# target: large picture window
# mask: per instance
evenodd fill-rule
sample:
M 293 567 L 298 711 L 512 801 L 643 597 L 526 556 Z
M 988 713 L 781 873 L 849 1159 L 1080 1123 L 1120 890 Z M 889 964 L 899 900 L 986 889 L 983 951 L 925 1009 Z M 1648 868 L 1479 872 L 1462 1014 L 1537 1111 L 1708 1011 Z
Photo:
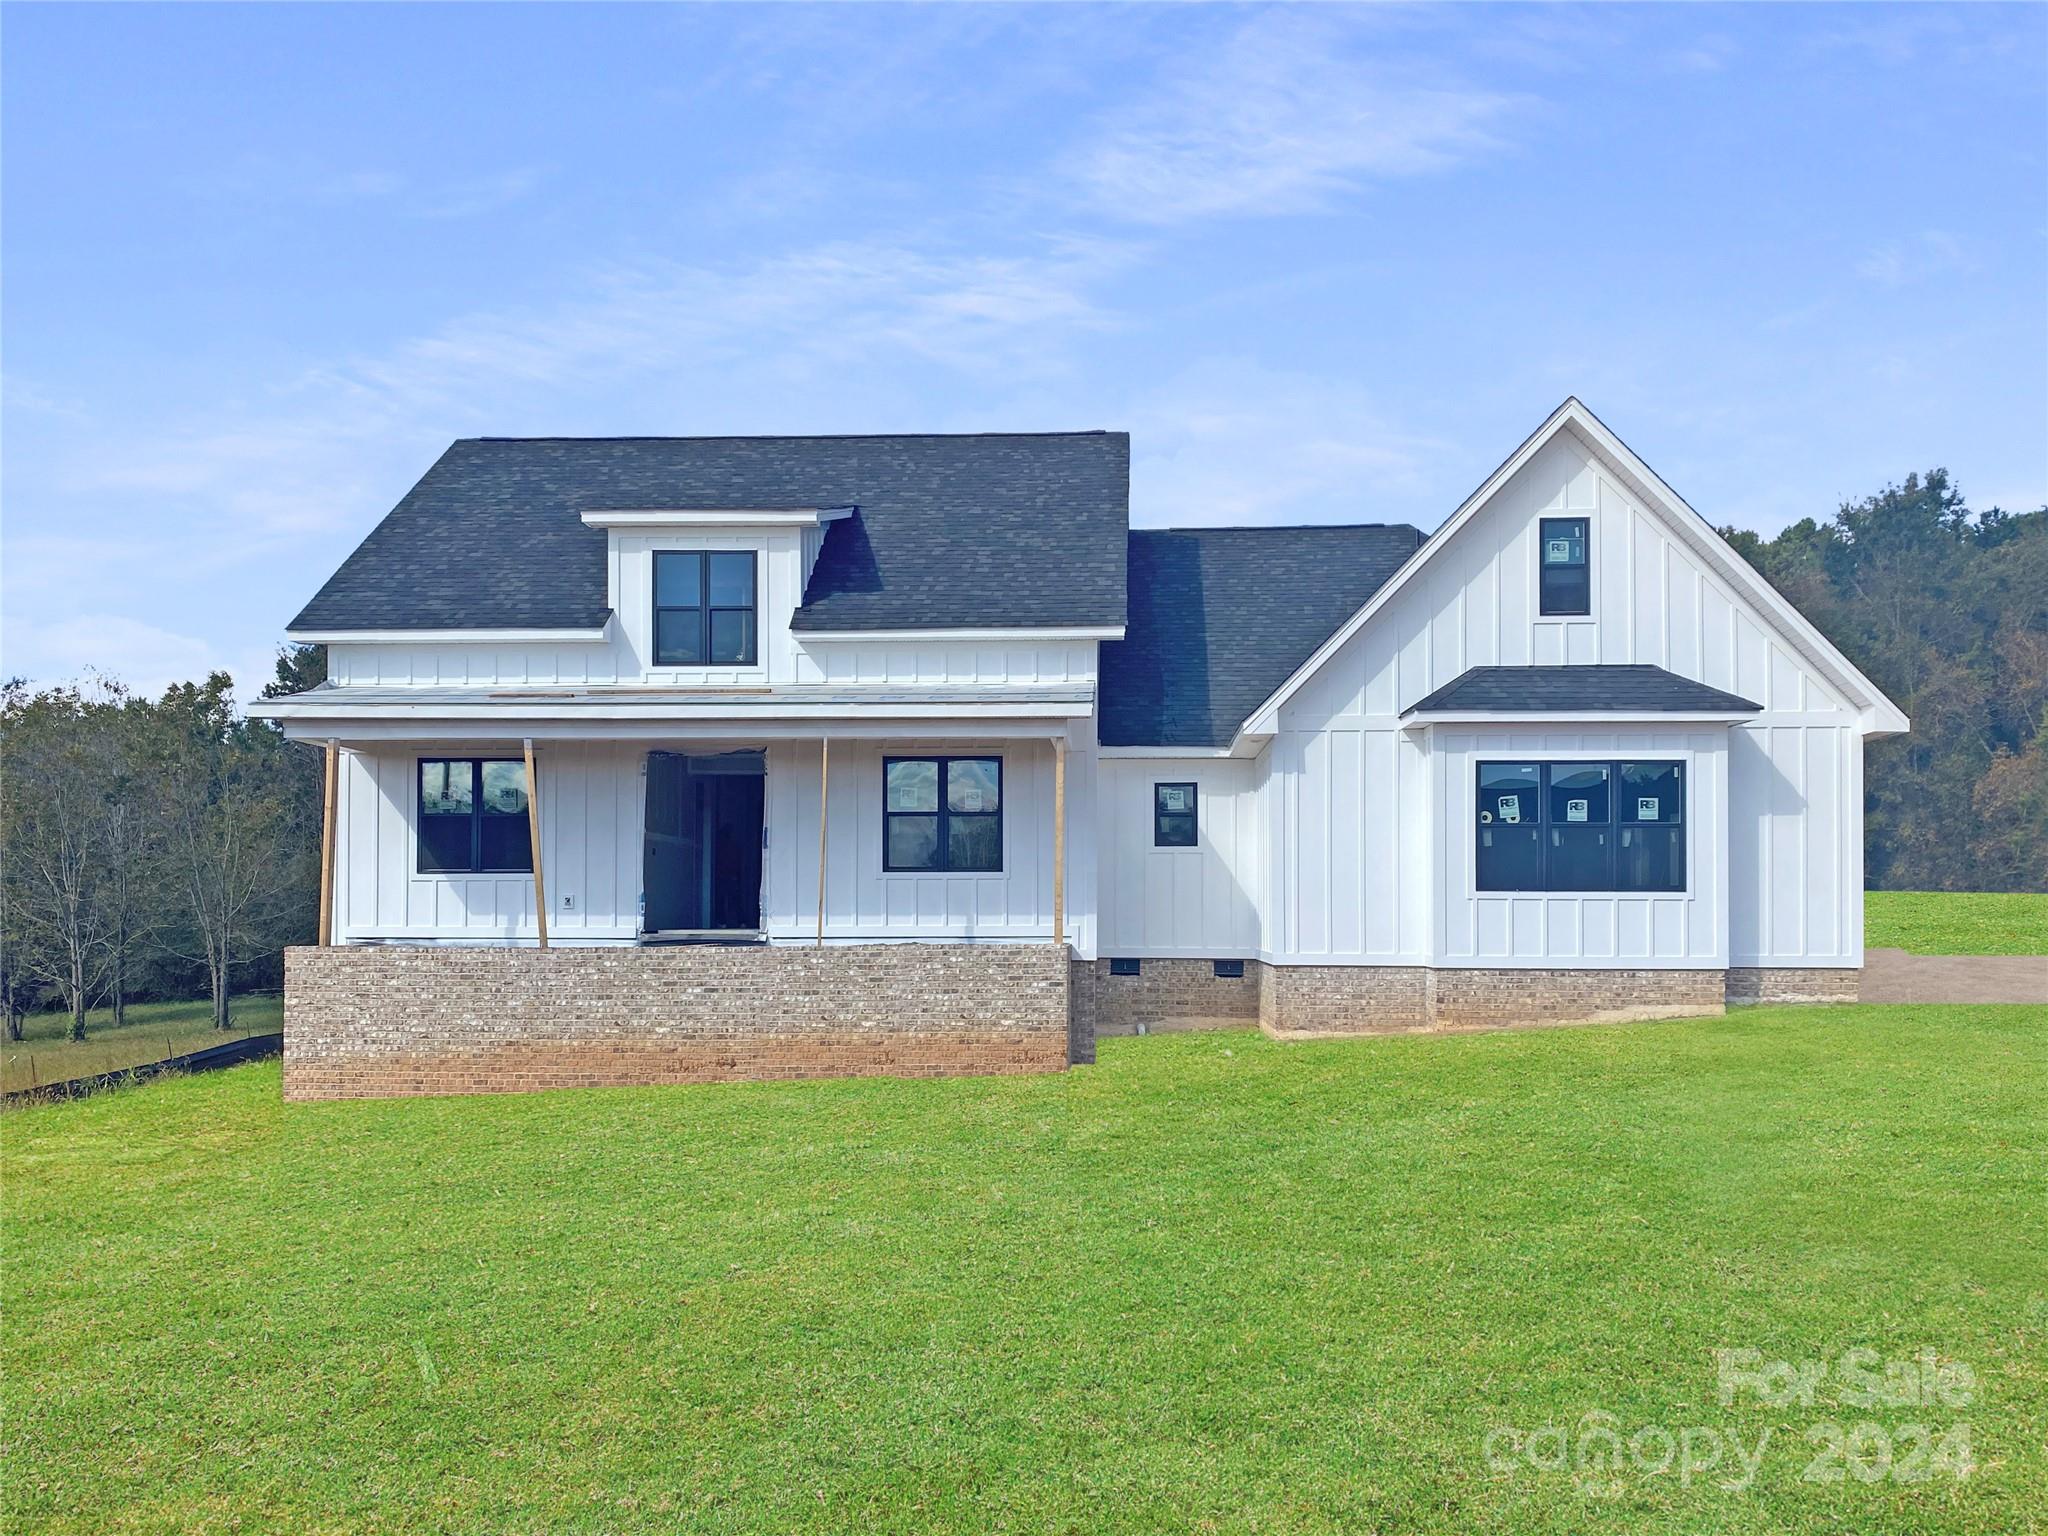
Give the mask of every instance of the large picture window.
M 1667 761 L 1596 761 L 1592 762 L 1481 762 L 1477 769 L 1475 880 L 1480 891 L 1676 891 L 1685 889 L 1684 765 Z
M 654 555 L 655 664 L 659 666 L 751 666 L 757 664 L 756 557 L 752 551 L 660 551 Z
M 1541 518 L 1539 528 L 1539 608 L 1542 616 L 1590 615 L 1589 518 Z
M 884 867 L 886 871 L 999 872 L 1002 868 L 1002 761 L 993 757 L 885 758 Z
M 525 770 L 521 760 L 427 758 L 418 764 L 418 869 L 419 873 L 531 872 L 532 856 Z

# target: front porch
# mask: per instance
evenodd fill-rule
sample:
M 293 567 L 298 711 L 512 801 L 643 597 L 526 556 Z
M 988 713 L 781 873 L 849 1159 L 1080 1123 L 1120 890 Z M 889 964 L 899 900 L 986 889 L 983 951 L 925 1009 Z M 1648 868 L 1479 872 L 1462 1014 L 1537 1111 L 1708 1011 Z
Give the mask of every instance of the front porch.
M 1071 1038 L 1067 947 L 1003 944 L 875 944 L 801 947 L 712 945 L 585 948 L 363 945 L 295 948 L 286 952 L 285 1096 L 294 1100 L 515 1092 L 557 1088 L 871 1075 L 946 1076 L 1060 1071 L 1093 1045 Z

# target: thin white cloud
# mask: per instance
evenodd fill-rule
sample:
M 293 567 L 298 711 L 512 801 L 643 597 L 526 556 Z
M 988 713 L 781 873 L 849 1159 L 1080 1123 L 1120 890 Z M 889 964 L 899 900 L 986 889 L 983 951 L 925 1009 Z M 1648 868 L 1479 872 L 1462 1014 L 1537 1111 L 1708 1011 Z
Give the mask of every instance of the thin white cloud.
M 235 677 L 239 695 L 252 699 L 273 674 L 274 652 L 228 653 L 209 641 L 112 613 L 91 612 L 37 625 L 10 614 L 0 632 L 0 675 L 29 677 L 41 685 L 82 680 L 95 673 L 114 679 L 143 694 L 156 695 L 172 682 L 200 680 L 214 670 L 227 670 Z
M 1428 528 L 1444 514 L 1437 486 L 1447 444 L 1400 425 L 1373 395 L 1353 382 L 1266 368 L 1247 358 L 1217 358 L 1184 372 L 1136 405 L 1130 424 L 1134 433 L 1133 522 L 1147 527 L 1415 521 Z
M 1880 287 L 1897 288 L 1932 277 L 1971 270 L 1974 262 L 1964 241 L 1954 234 L 1940 230 L 1926 230 L 1908 239 L 1887 241 L 1869 252 L 1857 265 L 1857 276 Z
M 1319 209 L 1370 181 L 1440 171 L 1503 147 L 1502 132 L 1519 103 L 1511 96 L 1452 83 L 1418 80 L 1412 66 L 1362 56 L 1335 27 L 1285 11 L 1261 18 L 1176 69 L 1157 91 L 1107 119 L 1097 137 L 1070 156 L 1066 168 L 1089 204 L 1119 219 L 1162 225 L 1209 217 L 1303 213 Z

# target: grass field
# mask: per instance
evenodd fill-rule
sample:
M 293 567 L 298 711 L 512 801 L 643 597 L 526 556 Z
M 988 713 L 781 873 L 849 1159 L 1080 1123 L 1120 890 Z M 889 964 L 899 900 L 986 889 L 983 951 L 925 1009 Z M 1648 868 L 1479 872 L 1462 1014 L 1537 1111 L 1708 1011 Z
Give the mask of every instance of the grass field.
M 1724 1018 L 1480 1036 L 1275 1045 L 1252 1033 L 1106 1040 L 1100 1066 L 1048 1078 L 776 1084 L 282 1107 L 274 1063 L 0 1116 L 6 1152 L 5 1500 L 10 1531 L 866 1531 L 2021 1532 L 2048 1518 L 2048 1236 L 2048 1019 L 2039 1008 L 1750 1009 Z M 1855 1346 L 1902 1358 L 1931 1349 L 1976 1373 L 1968 1403 L 1857 1408 L 1828 1377 L 1811 1405 L 1717 1401 L 1716 1349 L 1755 1349 L 1763 1360 L 1834 1360 Z M 1757 1472 L 1658 1470 L 1659 1432 L 1739 1436 L 1749 1451 L 1770 1431 Z M 1642 1451 L 1550 1471 L 1563 1434 L 1606 1423 Z M 1834 1483 L 1803 1480 L 1824 1422 L 1853 1430 L 1857 1469 Z M 1969 1432 L 1972 1476 L 1921 1464 L 1915 1427 Z M 1883 1477 L 1879 1435 L 1923 1481 Z
M 83 1042 L 68 1041 L 69 1014 L 37 1013 L 26 1018 L 24 1041 L 0 1044 L 0 1088 L 9 1091 L 122 1069 L 251 1034 L 275 1032 L 281 1027 L 282 1003 L 278 996 L 253 995 L 235 998 L 231 1004 L 232 1031 L 220 1033 L 212 1027 L 210 1003 L 205 1001 L 134 1004 L 127 1009 L 128 1021 L 120 1030 L 112 1027 L 110 1010 L 95 1010 L 88 1015 L 88 1038 Z
M 2048 894 L 2030 893 L 1866 892 L 1866 946 L 1904 949 L 1917 954 L 1983 955 L 2048 955 Z

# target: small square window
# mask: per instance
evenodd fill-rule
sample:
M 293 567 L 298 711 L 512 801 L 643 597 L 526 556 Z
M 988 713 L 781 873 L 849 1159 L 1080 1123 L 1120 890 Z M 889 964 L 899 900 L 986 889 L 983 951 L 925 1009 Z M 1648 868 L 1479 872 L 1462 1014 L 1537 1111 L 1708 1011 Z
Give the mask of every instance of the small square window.
M 1112 958 L 1110 962 L 1110 975 L 1115 976 L 1138 976 L 1141 970 L 1141 962 L 1135 958 Z
M 1243 960 L 1215 960 L 1213 964 L 1213 976 L 1219 979 L 1241 979 L 1245 973 Z

